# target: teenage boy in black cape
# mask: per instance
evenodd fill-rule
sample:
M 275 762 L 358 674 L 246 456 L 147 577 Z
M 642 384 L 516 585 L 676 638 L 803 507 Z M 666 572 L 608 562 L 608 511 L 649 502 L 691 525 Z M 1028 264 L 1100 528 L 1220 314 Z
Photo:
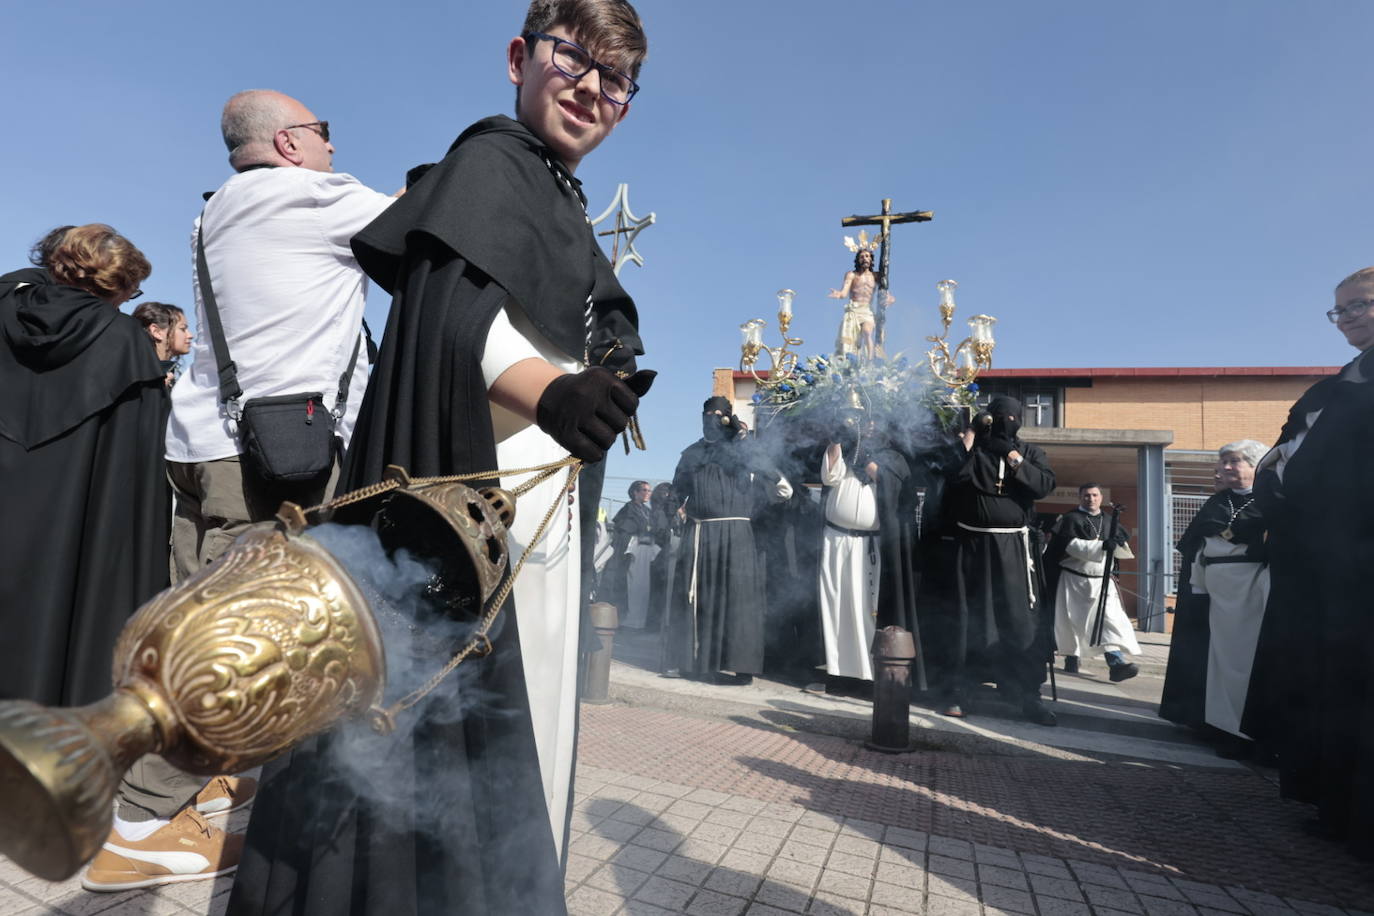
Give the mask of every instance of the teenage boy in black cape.
M 508 50 L 509 77 L 517 87 L 517 120 L 488 117 L 462 133 L 444 160 L 417 180 L 400 201 L 354 239 L 354 251 L 366 272 L 394 296 L 383 346 L 366 395 L 344 471 L 345 490 L 376 482 L 389 463 L 418 476 L 455 474 L 497 468 L 493 404 L 525 424 L 533 422 L 568 454 L 598 462 L 626 425 L 653 374 L 630 374 L 640 348 L 634 308 L 595 242 L 574 170 L 624 116 L 646 44 L 637 13 L 623 0 L 537 0 Z M 265 771 L 229 913 L 341 914 L 564 913 L 563 884 L 536 748 L 514 607 L 502 610 L 492 652 L 409 712 L 417 717 L 409 740 L 393 741 L 385 752 L 402 805 L 387 808 L 330 771 L 326 752 L 332 734 L 308 743 Z M 437 671 L 451 653 L 439 652 L 429 662 Z M 510 364 L 494 372 L 493 350 Z

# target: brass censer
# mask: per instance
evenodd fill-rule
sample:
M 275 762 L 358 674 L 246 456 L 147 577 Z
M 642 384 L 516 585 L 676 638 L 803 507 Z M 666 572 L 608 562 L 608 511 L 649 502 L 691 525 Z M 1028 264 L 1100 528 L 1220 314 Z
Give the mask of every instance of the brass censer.
M 373 612 L 353 575 L 311 535 L 304 510 L 285 502 L 277 518 L 244 534 L 215 562 L 141 606 L 125 626 L 114 650 L 114 693 L 97 703 L 77 708 L 50 708 L 26 701 L 0 701 L 0 852 L 36 876 L 55 882 L 70 877 L 96 854 L 111 828 L 114 795 L 122 776 L 142 754 L 157 753 L 184 770 L 204 776 L 238 772 L 262 764 L 345 717 L 372 714 L 374 726 L 385 732 L 389 714 L 379 708 L 386 680 L 382 638 Z M 383 483 L 341 497 L 311 513 L 320 520 L 373 526 L 388 552 L 402 546 L 437 562 L 448 587 L 463 589 L 479 607 L 497 590 L 508 566 L 506 530 L 515 513 L 511 496 L 498 488 L 475 489 L 458 482 L 411 481 L 402 469 L 390 468 Z

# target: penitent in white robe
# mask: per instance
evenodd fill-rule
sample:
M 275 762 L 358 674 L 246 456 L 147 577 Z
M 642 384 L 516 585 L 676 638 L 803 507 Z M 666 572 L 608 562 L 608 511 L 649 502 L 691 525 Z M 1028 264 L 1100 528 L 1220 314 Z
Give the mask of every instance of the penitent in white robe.
M 1058 581 L 1055 603 L 1055 629 L 1057 649 L 1061 655 L 1083 656 L 1096 651 L 1119 651 L 1138 656 L 1141 651 L 1131 623 L 1123 608 L 1115 582 L 1109 582 L 1101 646 L 1095 648 L 1090 645 L 1100 597 L 1106 558 L 1104 541 L 1096 539 L 1074 538 L 1067 543 Z
M 561 856 L 569 810 L 577 726 L 577 677 L 580 624 L 581 566 L 577 508 L 565 499 L 515 582 L 513 593 L 525 676 L 538 757 L 554 839 Z M 518 309 L 509 306 L 492 321 L 481 366 L 488 386 L 509 366 L 529 357 L 540 357 L 566 372 L 578 372 L 580 365 L 551 346 Z M 567 458 L 568 453 L 545 433 L 502 408 L 491 405 L 500 469 L 530 467 Z M 562 471 L 517 499 L 516 516 L 509 532 L 510 563 L 514 566 L 534 536 L 541 520 L 566 483 L 566 471 Z M 503 477 L 500 484 L 508 489 L 527 480 L 529 475 Z
M 1209 725 L 1238 736 L 1247 737 L 1240 729 L 1251 672 L 1269 590 L 1269 572 L 1267 566 L 1257 561 L 1206 565 L 1201 558 L 1242 556 L 1246 553 L 1246 546 L 1214 535 L 1206 538 L 1192 568 L 1191 587 L 1195 593 L 1206 592 L 1210 607 L 1208 617 L 1210 632 L 1204 719 Z
M 822 482 L 829 487 L 825 501 L 825 526 L 819 580 L 819 601 L 826 656 L 826 670 L 829 675 L 873 680 L 873 673 L 870 651 L 875 629 L 879 583 L 880 561 L 877 539 L 878 522 L 875 485 L 860 479 L 843 459 L 832 463 L 828 451 L 822 463 Z M 868 537 L 850 534 L 831 526 L 857 531 L 872 531 Z

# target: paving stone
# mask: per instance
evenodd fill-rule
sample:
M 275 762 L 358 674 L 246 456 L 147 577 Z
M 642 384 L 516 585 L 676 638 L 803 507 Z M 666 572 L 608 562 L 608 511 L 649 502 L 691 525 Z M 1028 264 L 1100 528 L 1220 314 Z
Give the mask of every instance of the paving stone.
M 752 834 L 773 836 L 784 838 L 793 830 L 793 823 L 764 815 L 758 815 L 753 818 L 746 827 L 745 831 Z
M 683 797 L 688 801 L 708 805 L 712 807 L 717 807 L 729 800 L 731 796 L 721 792 L 705 789 L 696 789 Z
M 634 846 L 625 846 L 609 859 L 613 863 L 646 872 L 655 872 L 667 857 L 666 853 L 644 847 Z
M 690 835 L 702 821 L 697 818 L 691 818 L 684 815 L 669 813 L 659 814 L 653 823 L 656 829 L 675 831 L 684 836 Z
M 841 828 L 841 834 L 869 839 L 875 841 L 882 836 L 885 828 L 883 824 L 869 820 L 846 817 Z
M 618 894 L 622 897 L 628 897 L 650 877 L 647 872 L 612 863 L 603 866 L 587 879 L 583 884 Z
M 720 844 L 688 837 L 674 850 L 675 854 L 713 865 L 719 861 L 728 848 Z
M 973 851 L 972 844 L 966 841 L 939 836 L 930 836 L 928 844 L 928 852 L 968 860 L 973 859 Z
M 818 866 L 823 864 L 827 858 L 829 853 L 825 848 L 788 839 L 778 851 L 778 857 L 796 860 Z
M 868 911 L 868 916 L 906 916 L 906 914 L 914 913 L 918 914 L 925 913 L 924 904 L 916 904 L 917 909 L 910 909 L 898 907 L 893 907 L 885 905 L 871 905 Z
M 1181 901 L 1187 900 L 1179 889 L 1162 877 L 1158 876 L 1141 876 L 1126 873 L 1122 876 L 1132 890 L 1140 894 Z
M 1072 879 L 1073 875 L 1061 860 L 1037 855 L 1021 854 L 1024 869 L 1029 873 L 1058 878 Z
M 679 798 L 687 795 L 696 790 L 692 787 L 669 782 L 660 782 L 655 785 L 653 789 L 654 793 L 675 798 Z
M 791 912 L 804 912 L 811 898 L 811 882 L 804 886 L 773 880 L 771 874 L 754 895 L 754 900 L 772 906 Z
M 758 800 L 736 796 L 730 796 L 726 801 L 721 803 L 720 808 L 727 810 L 753 815 L 757 814 L 766 808 L 766 803 Z
M 841 828 L 842 819 L 818 812 L 812 811 L 805 811 L 798 819 L 798 823 L 803 826 L 816 828 L 830 832 L 836 832 Z
M 745 916 L 789 916 L 802 911 L 796 910 L 787 910 L 772 906 L 761 902 L 756 901 L 750 904 Z
M 924 907 L 923 899 L 924 895 L 923 888 L 919 887 L 914 888 L 906 886 L 878 881 L 873 886 L 870 898 L 872 904 L 910 912 L 922 912 Z
M 933 896 L 943 896 L 958 899 L 969 899 L 976 900 L 978 895 L 977 886 L 975 882 L 955 877 L 927 874 L 927 892 Z
M 740 836 L 741 832 L 739 828 L 708 822 L 703 822 L 691 831 L 692 838 L 729 846 Z
M 933 873 L 972 880 L 976 877 L 975 866 L 971 861 L 942 855 L 937 855 L 932 847 L 928 858 L 927 869 Z
M 928 916 L 980 916 L 980 904 L 975 900 L 963 900 L 944 897 L 932 897 L 927 900 L 925 912 Z
M 701 821 L 714 809 L 708 806 L 680 799 L 673 802 L 665 811 L 665 815 L 675 815 Z
M 924 868 L 925 856 L 923 850 L 888 846 L 883 846 L 879 855 L 880 861 L 893 863 L 909 867 L 917 867 Z
M 623 843 L 644 829 L 642 825 L 627 822 L 608 818 L 599 822 L 592 832 L 606 839 L 614 840 Z
M 1098 916 L 1132 916 L 1132 911 L 1126 911 L 1118 910 L 1107 907 L 1093 906 L 1093 912 Z
M 1284 898 L 1296 910 L 1309 916 L 1341 916 L 1342 911 L 1334 906 L 1320 904 L 1292 898 Z
M 852 875 L 828 869 L 823 869 L 817 885 L 817 894 L 824 894 L 836 895 L 857 900 L 866 900 L 872 880 L 868 877 Z
M 1091 910 L 1085 903 L 1063 899 L 1058 897 L 1044 897 L 1036 895 L 1034 899 L 1040 916 L 1090 916 Z
M 772 860 L 771 857 L 738 849 L 729 849 L 721 858 L 718 864 L 718 868 L 726 868 L 750 875 L 763 875 Z
M 769 856 L 776 855 L 785 840 L 778 836 L 751 834 L 746 830 L 736 839 L 733 845 L 736 848 Z
M 873 874 L 876 864 L 874 858 L 832 851 L 825 865 L 826 869 L 866 878 Z
M 1079 886 L 1071 879 L 1059 878 L 1036 874 L 1029 875 L 1032 889 L 1037 897 L 1056 897 L 1068 900 L 1081 901 L 1083 896 Z
M 751 820 L 750 815 L 743 813 L 717 808 L 709 813 L 704 820 L 708 823 L 719 824 L 738 829 L 744 829 Z
M 700 890 L 686 908 L 685 912 L 694 916 L 738 916 L 747 908 L 748 902 L 740 898 L 708 890 Z
M 818 864 L 810 864 L 794 860 L 780 858 L 773 861 L 767 868 L 766 877 L 771 881 L 802 887 L 809 891 L 814 887 L 822 871 Z
M 1086 884 L 1082 886 L 1082 891 L 1091 905 L 1098 910 L 1105 907 L 1125 912 L 1139 914 L 1144 912 L 1143 907 L 1131 891 L 1097 885 Z
M 865 837 L 840 834 L 832 847 L 832 853 L 843 853 L 864 856 L 873 860 L 878 859 L 882 846 L 880 842 Z
M 989 885 L 1023 891 L 1030 890 L 1026 874 L 1018 868 L 1010 868 L 991 865 L 979 864 L 977 868 L 979 882 L 985 886 Z
M 1196 908 L 1185 900 L 1181 899 L 1169 899 L 1152 896 L 1145 892 L 1139 892 L 1139 898 L 1148 916 L 1195 916 Z
M 889 826 L 885 831 L 883 837 L 884 843 L 891 846 L 897 846 L 910 849 L 925 850 L 929 838 L 926 833 L 905 828 Z
M 671 852 L 684 842 L 684 838 L 675 832 L 662 830 L 650 827 L 643 829 L 630 840 L 632 845 L 642 846 L 662 852 Z
M 643 793 L 635 799 L 635 807 L 649 812 L 660 813 L 668 809 L 676 800 L 673 796 L 656 793 Z
M 926 878 L 925 870 L 907 863 L 879 862 L 874 877 L 879 881 L 909 888 L 919 892 L 925 889 Z
M 694 887 L 703 883 L 714 867 L 714 863 L 704 862 L 678 855 L 670 855 L 656 872 L 658 876 L 690 883 Z
M 985 885 L 981 889 L 982 900 L 986 908 L 994 908 L 1005 911 L 1027 914 L 1034 914 L 1035 910 L 1032 895 L 1024 890 L 1018 890 L 1006 887 Z
M 797 825 L 787 839 L 791 841 L 806 843 L 828 849 L 835 840 L 835 833 L 803 825 Z
M 806 811 L 798 806 L 773 803 L 769 803 L 760 813 L 777 819 L 795 823 Z
M 751 898 L 762 882 L 762 878 L 754 874 L 729 868 L 718 867 L 708 878 L 703 886 L 711 890 L 740 897 Z
M 620 909 L 623 901 L 621 897 L 602 890 L 584 885 L 573 892 L 567 899 L 568 909 L 570 916 L 610 916 Z
M 1283 909 L 1291 909 L 1280 897 L 1275 894 L 1252 890 L 1237 886 L 1228 886 L 1223 889 L 1237 900 L 1244 903 L 1249 907 L 1258 906 L 1268 906 Z M 1347 913 L 1353 913 L 1347 908 Z
M 622 806 L 607 818 L 599 822 L 604 825 L 608 821 L 643 826 L 653 823 L 657 817 L 657 813 L 631 804 Z
M 1213 888 L 1210 892 L 1197 890 L 1190 888 L 1181 888 L 1182 892 L 1188 901 L 1199 907 L 1206 907 L 1231 913 L 1248 913 L 1247 908 L 1219 888 Z
M 859 916 L 864 913 L 866 908 L 864 903 L 837 895 L 817 893 L 806 912 L 815 916 Z
M 678 910 L 664 908 L 644 901 L 631 899 L 624 904 L 624 908 L 618 912 L 617 916 L 653 916 L 676 916 Z
M 1106 866 L 1096 864 L 1079 862 L 1070 860 L 1067 864 L 1077 877 L 1080 883 L 1097 885 L 1122 890 L 1130 890 L 1121 874 L 1114 869 Z
M 1018 855 L 1012 850 L 975 844 L 975 860 L 980 865 L 986 864 L 992 866 L 1018 870 L 1022 870 L 1022 864 Z
M 565 875 L 569 878 L 579 882 L 592 873 L 601 863 L 597 860 L 587 856 L 572 852 L 570 847 Z
M 570 843 L 569 848 L 570 855 L 574 852 L 590 858 L 602 861 L 608 860 L 621 849 L 621 844 L 615 841 L 588 834 Z

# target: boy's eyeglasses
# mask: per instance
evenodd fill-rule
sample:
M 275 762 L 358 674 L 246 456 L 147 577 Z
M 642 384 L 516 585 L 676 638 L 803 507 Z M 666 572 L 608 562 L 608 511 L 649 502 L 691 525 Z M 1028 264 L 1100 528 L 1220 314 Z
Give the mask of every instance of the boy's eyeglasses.
M 325 143 L 330 141 L 329 123 L 326 119 L 320 121 L 291 125 L 281 129 L 288 130 L 298 128 L 304 128 L 309 129 L 318 134 Z
M 1352 319 L 1362 317 L 1374 304 L 1373 300 L 1364 299 L 1350 301 L 1343 307 L 1334 308 L 1325 312 L 1331 323 L 1337 323 L 1343 316 L 1348 316 Z
M 538 32 L 530 32 L 523 36 L 526 41 L 544 39 L 553 43 L 552 62 L 560 74 L 577 81 L 594 69 L 598 71 L 602 96 L 615 105 L 625 105 L 636 95 L 640 87 L 632 78 L 616 69 L 595 60 L 586 49 L 569 40 Z

